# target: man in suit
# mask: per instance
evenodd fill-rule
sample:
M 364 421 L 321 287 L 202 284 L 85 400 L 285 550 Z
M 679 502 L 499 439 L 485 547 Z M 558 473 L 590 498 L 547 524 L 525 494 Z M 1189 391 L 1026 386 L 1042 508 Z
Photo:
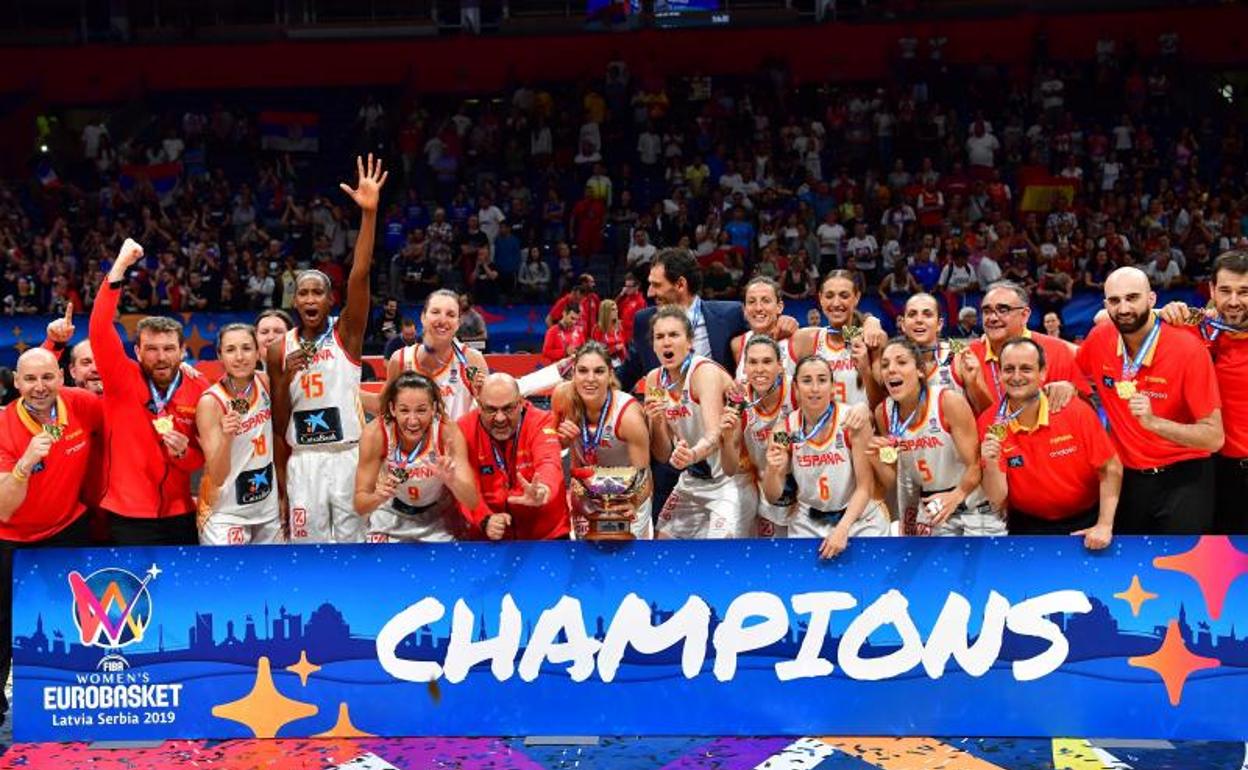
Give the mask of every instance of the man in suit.
M 676 305 L 684 308 L 694 328 L 694 354 L 711 358 L 730 372 L 736 370 L 730 343 L 732 339 L 748 330 L 742 304 L 737 301 L 704 300 L 699 295 L 702 279 L 701 268 L 691 253 L 685 249 L 671 248 L 660 251 L 655 255 L 649 274 L 647 295 L 659 306 Z M 638 311 L 634 317 L 632 338 L 628 356 L 618 372 L 624 390 L 632 390 L 640 379 L 659 365 L 650 340 L 649 325 L 657 307 L 651 306 Z M 779 326 L 780 336 L 790 337 L 798 328 L 797 320 L 782 315 Z

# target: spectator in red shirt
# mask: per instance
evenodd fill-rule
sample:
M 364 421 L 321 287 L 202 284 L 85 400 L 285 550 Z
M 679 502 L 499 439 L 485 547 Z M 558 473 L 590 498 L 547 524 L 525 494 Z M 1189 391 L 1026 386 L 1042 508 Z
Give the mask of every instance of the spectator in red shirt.
M 633 330 L 633 320 L 638 311 L 646 307 L 646 298 L 640 291 L 640 283 L 634 275 L 629 274 L 624 277 L 623 286 L 616 300 L 619 310 L 620 319 L 626 345 L 631 342 Z
M 481 495 L 477 507 L 463 511 L 473 530 L 489 540 L 516 539 L 521 540 L 566 539 L 571 532 L 560 446 L 552 414 L 526 403 L 514 378 L 502 372 L 489 375 L 477 398 L 478 408 L 461 417 L 458 424 L 465 438 L 468 455 Z
M 185 377 L 181 367 L 185 347 L 181 325 L 170 318 L 148 317 L 138 323 L 135 350 L 137 362 L 128 358 L 113 324 L 122 285 L 128 269 L 143 257 L 143 247 L 127 238 L 98 294 L 90 317 L 89 334 L 104 392 L 104 405 L 110 419 L 105 423 L 104 492 L 101 507 L 110 512 L 110 524 L 115 542 L 125 545 L 172 544 L 196 544 L 198 540 L 189 476 L 203 465 L 203 455 L 196 440 L 194 426 L 196 405 L 207 383 L 201 378 Z
M 581 324 L 581 314 L 578 307 L 568 303 L 564 308 L 559 323 L 548 328 L 545 335 L 541 356 L 544 365 L 553 364 L 572 354 L 585 340 Z

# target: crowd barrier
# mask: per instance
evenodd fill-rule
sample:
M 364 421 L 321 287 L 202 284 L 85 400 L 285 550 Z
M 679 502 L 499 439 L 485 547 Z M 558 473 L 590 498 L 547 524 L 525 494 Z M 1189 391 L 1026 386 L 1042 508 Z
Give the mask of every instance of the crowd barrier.
M 1248 697 L 1248 585 L 1248 540 L 1210 537 L 1118 538 L 1106 552 L 1087 552 L 1078 538 L 865 538 L 833 561 L 818 561 L 814 540 L 501 543 L 17 551 L 14 577 L 14 732 L 17 741 L 339 736 L 592 734 L 1101 736 L 1241 740 L 1248 736 L 1240 704 Z

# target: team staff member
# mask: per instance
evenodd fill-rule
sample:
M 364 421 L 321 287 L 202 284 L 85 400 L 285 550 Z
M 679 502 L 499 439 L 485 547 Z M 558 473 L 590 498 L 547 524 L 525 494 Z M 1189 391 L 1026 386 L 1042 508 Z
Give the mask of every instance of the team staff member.
M 205 457 L 205 468 L 198 498 L 200 542 L 206 545 L 272 544 L 283 540 L 275 484 L 271 403 L 267 379 L 257 371 L 260 353 L 255 328 L 247 324 L 233 323 L 222 328 L 217 339 L 218 357 L 225 370 L 224 377 L 205 391 L 197 406 L 196 419 L 198 435 Z
M 584 330 L 580 322 L 580 309 L 569 302 L 564 308 L 558 323 L 551 326 L 546 331 L 541 353 L 542 365 L 549 365 L 560 361 L 571 354 L 585 342 Z
M 120 545 L 191 544 L 198 543 L 190 476 L 204 464 L 195 429 L 196 405 L 207 383 L 201 378 L 186 377 L 181 368 L 184 355 L 183 329 L 178 322 L 166 317 L 146 317 L 136 325 L 136 362 L 128 358 L 113 323 L 126 273 L 144 254 L 141 245 L 127 238 L 98 294 L 89 321 L 89 335 L 104 390 L 104 407 L 109 417 L 105 425 L 103 458 L 104 492 L 100 505 L 109 515 L 112 538 Z
M 1048 367 L 1044 386 L 1053 411 L 1059 411 L 1077 392 L 1085 397 L 1091 394 L 1086 381 L 1075 362 L 1071 347 L 1060 339 L 1027 329 L 1027 323 L 1031 314 L 1029 295 L 1026 289 L 1010 281 L 999 281 L 990 286 L 981 303 L 984 333 L 980 339 L 971 342 L 970 347 L 978 361 L 979 376 L 965 382 L 966 394 L 977 414 L 996 408 L 1005 394 L 1000 375 L 999 353 L 1005 342 L 1018 338 L 1032 339 L 1044 349 Z
M 1001 374 L 1007 397 L 1000 408 L 982 413 L 978 420 L 984 469 L 982 488 L 996 510 L 1008 510 L 1009 534 L 1082 534 L 1086 548 L 1097 550 L 1107 547 L 1111 540 L 1123 477 L 1122 466 L 1094 410 L 1078 398 L 1058 413 L 1050 409 L 1048 398 L 1041 389 L 1047 369 L 1045 349 L 1035 341 L 1021 338 L 1004 343 L 1000 352 Z
M 1112 323 L 1095 326 L 1080 348 L 1076 358 L 1084 373 L 1093 380 L 1109 422 L 1111 435 L 1125 469 L 1120 508 L 1117 516 L 1118 532 L 1126 534 L 1200 534 L 1211 530 L 1214 499 L 1214 469 L 1210 454 L 1222 448 L 1224 440 L 1221 403 L 1213 366 L 1198 339 L 1165 323 L 1152 311 L 1156 298 L 1143 271 L 1127 266 L 1108 275 L 1104 287 L 1105 307 Z
M 458 424 L 467 445 L 468 458 L 481 496 L 478 505 L 471 509 L 464 508 L 464 513 L 475 533 L 491 540 L 514 539 L 523 540 L 566 539 L 571 532 L 560 446 L 552 414 L 528 404 L 521 395 L 517 381 L 505 372 L 488 375 L 477 397 L 478 408 L 460 418 Z
M 1215 262 L 1212 289 L 1214 313 L 1201 316 L 1198 324 L 1186 327 L 1192 312 L 1182 303 L 1171 303 L 1161 312 L 1164 320 L 1196 331 L 1210 352 L 1223 401 L 1224 446 L 1215 457 L 1216 473 L 1216 497 L 1213 532 L 1221 534 L 1248 534 L 1248 397 L 1248 251 L 1232 251 L 1221 255 Z
M 331 318 L 332 288 L 329 277 L 318 270 L 303 271 L 296 279 L 295 303 L 300 325 L 286 334 L 282 343 L 269 346 L 267 370 L 272 383 L 274 433 L 285 440 L 276 442 L 279 488 L 286 493 L 289 538 L 292 543 L 327 542 L 363 542 L 367 523 L 354 511 L 354 475 L 351 471 L 358 463 L 358 445 L 364 420 L 359 398 L 360 362 L 370 303 L 370 277 L 379 195 L 388 175 L 370 153 L 366 163 L 357 157 L 357 189 L 339 185 L 361 209 L 361 222 L 348 281 L 347 299 L 340 318 Z
M 7 681 L 11 660 L 12 553 L 18 547 L 63 547 L 88 545 L 89 533 L 83 493 L 89 467 L 99 459 L 91 451 L 94 437 L 103 429 L 103 403 L 98 397 L 83 390 L 62 387 L 63 377 L 54 354 L 37 347 L 21 354 L 16 365 L 15 384 L 21 398 L 0 413 L 0 609 L 0 682 Z M 0 723 L 4 720 L 8 705 L 0 686 Z

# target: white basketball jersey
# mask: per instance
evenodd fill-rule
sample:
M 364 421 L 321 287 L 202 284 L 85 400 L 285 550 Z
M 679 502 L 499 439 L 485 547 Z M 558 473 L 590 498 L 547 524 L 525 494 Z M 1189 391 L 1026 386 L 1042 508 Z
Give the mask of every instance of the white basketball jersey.
M 702 365 L 718 366 L 712 359 L 694 355 L 692 359 L 682 386 L 674 391 L 665 391 L 665 418 L 669 426 L 673 439 L 682 439 L 691 447 L 705 435 L 705 428 L 699 403 L 692 397 L 691 384 L 695 371 Z M 721 480 L 725 479 L 720 456 L 720 451 L 717 447 L 704 462 L 698 463 L 686 470 L 697 476 L 707 476 L 709 480 Z
M 291 414 L 286 434 L 287 442 L 293 452 L 323 447 L 344 448 L 358 443 L 363 425 L 363 414 L 359 399 L 360 365 L 346 352 L 337 329 L 337 318 L 330 318 L 330 332 L 320 342 L 317 350 L 307 367 L 292 376 L 290 382 Z M 292 329 L 284 336 L 284 354 L 288 355 L 300 349 L 298 329 Z
M 418 343 L 399 349 L 399 371 L 415 371 L 428 377 L 438 388 L 442 401 L 444 412 L 451 420 L 457 420 L 475 408 L 475 397 L 470 385 L 471 379 L 467 370 L 460 357 L 464 352 L 458 342 L 452 341 L 453 348 L 448 359 L 435 371 L 429 373 L 418 368 L 418 352 L 422 343 Z
M 212 486 L 207 474 L 203 475 L 200 491 L 200 509 L 218 523 L 238 525 L 258 524 L 275 519 L 278 515 L 278 497 L 276 493 L 273 457 L 273 436 L 270 395 L 259 376 L 254 375 L 249 392 L 237 396 L 248 400 L 247 410 L 241 417 L 242 430 L 239 435 L 225 437 L 230 443 L 230 462 L 228 475 L 219 486 Z M 221 381 L 205 390 L 205 396 L 215 399 L 226 413 L 232 410 L 231 403 L 235 398 Z
M 898 482 L 904 508 L 916 504 L 920 497 L 951 490 L 957 487 L 967 468 L 959 457 L 953 437 L 947 426 L 940 403 L 943 388 L 936 387 L 929 389 L 927 398 L 921 408 L 922 413 L 916 416 L 899 441 Z M 982 491 L 977 488 L 965 501 L 968 508 L 976 508 L 984 499 Z M 894 401 L 889 397 L 884 403 L 886 420 L 892 413 Z
M 791 379 L 795 371 L 796 365 L 791 349 L 790 340 L 777 340 L 781 354 L 780 358 L 786 378 Z M 742 342 L 741 350 L 735 373 L 735 380 L 739 382 L 746 380 L 745 368 L 746 362 L 746 354 L 749 343 L 756 334 L 752 331 L 747 331 Z
M 839 335 L 832 334 L 826 328 L 820 329 L 814 353 L 830 363 L 832 371 L 834 400 L 850 405 L 867 404 L 868 400 L 865 388 L 860 382 L 858 370 L 853 360 L 850 346 L 841 344 Z M 837 342 L 837 346 L 832 343 L 833 337 Z
M 940 340 L 936 354 L 937 366 L 928 377 L 929 388 L 938 386 L 962 394 L 965 390 L 956 377 L 954 362 L 955 357 L 947 340 Z
M 617 435 L 625 410 L 636 401 L 632 396 L 620 390 L 614 390 L 612 396 L 609 413 L 602 415 L 600 419 L 607 421 L 596 449 L 596 461 L 594 465 L 601 467 L 631 467 L 628 443 Z M 587 465 L 581 438 L 577 438 L 572 444 L 570 451 L 572 467 L 581 467 Z M 597 424 L 587 426 L 591 440 L 596 432 Z
M 830 422 L 832 427 L 821 443 L 807 441 L 794 445 L 792 452 L 792 471 L 797 487 L 797 511 L 789 529 L 789 537 L 822 537 L 832 530 L 833 524 L 825 524 L 810 516 L 810 509 L 825 512 L 844 511 L 855 489 L 855 478 L 848 435 L 842 424 L 843 408 L 838 404 Z M 800 411 L 794 411 L 786 419 L 786 429 L 791 435 L 802 432 Z
M 386 424 L 383 431 L 383 464 L 380 473 L 390 473 L 392 468 L 401 468 L 406 477 L 397 487 L 394 497 L 384 502 L 371 516 L 370 533 L 384 534 L 391 538 L 402 540 L 444 541 L 453 539 L 450 531 L 448 518 L 454 507 L 454 499 L 450 491 L 433 470 L 442 451 L 442 423 L 440 419 L 430 425 L 428 439 L 415 458 L 410 458 L 398 446 L 397 428 L 391 423 Z
M 767 446 L 774 428 L 778 425 L 782 425 L 793 409 L 793 394 L 791 380 L 786 376 L 781 380 L 779 401 L 770 412 L 764 412 L 760 404 L 746 410 L 743 416 L 743 439 L 748 456 L 759 476 L 766 466 L 766 456 Z M 759 395 L 751 392 L 747 400 L 752 400 Z

